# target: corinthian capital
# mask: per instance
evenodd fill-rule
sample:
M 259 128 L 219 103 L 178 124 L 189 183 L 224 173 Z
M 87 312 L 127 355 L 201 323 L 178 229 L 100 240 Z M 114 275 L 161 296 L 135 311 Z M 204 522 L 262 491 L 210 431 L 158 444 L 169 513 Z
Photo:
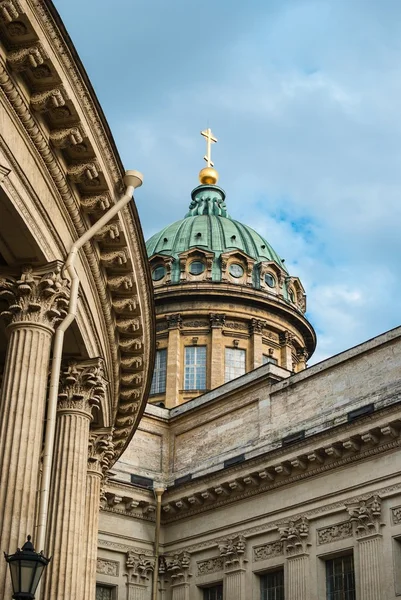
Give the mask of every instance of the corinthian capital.
M 103 360 L 99 358 L 80 361 L 70 361 L 64 370 L 61 377 L 60 390 L 58 398 L 58 407 L 59 411 L 68 412 L 82 412 L 91 418 L 93 406 L 98 407 L 105 396 L 107 383 L 104 374 Z
M 101 475 L 105 475 L 110 466 L 110 464 L 114 456 L 114 445 L 112 439 L 112 430 L 107 431 L 103 430 L 98 432 L 92 431 L 89 439 L 88 456 L 88 471 Z
M 35 323 L 45 325 L 53 329 L 66 315 L 68 306 L 69 290 L 69 282 L 61 277 L 61 262 L 56 261 L 41 268 L 34 268 L 30 266 L 24 267 L 20 276 L 12 276 L 0 271 L 0 297 L 7 301 L 9 309 L 1 311 L 0 316 L 8 320 L 12 323 Z

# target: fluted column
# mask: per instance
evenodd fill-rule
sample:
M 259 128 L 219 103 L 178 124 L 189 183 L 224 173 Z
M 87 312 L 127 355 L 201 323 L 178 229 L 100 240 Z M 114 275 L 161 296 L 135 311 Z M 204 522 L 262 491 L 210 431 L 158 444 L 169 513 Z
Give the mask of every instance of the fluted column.
M 288 600 L 309 600 L 310 596 L 310 560 L 308 551 L 309 543 L 309 524 L 305 516 L 291 521 L 280 528 L 280 539 L 283 543 L 284 548 L 287 559 L 287 575 L 286 584 Z
M 172 600 L 190 600 L 190 585 L 189 580 L 192 575 L 190 571 L 191 555 L 185 551 L 171 557 L 166 557 L 167 567 L 167 572 L 171 579 L 171 596 Z
M 245 565 L 247 561 L 245 557 L 246 547 L 246 542 L 244 536 L 239 535 L 232 538 L 228 538 L 219 545 L 220 554 L 224 561 L 224 572 L 225 570 L 224 582 L 225 598 L 232 600 L 246 600 L 245 579 L 246 572 Z
M 223 332 L 222 332 L 225 321 L 225 314 L 210 313 L 211 337 L 211 348 L 210 381 L 210 389 L 215 389 L 224 383 L 225 379 L 225 355 L 224 357 L 225 346 L 223 342 Z
M 88 533 L 85 529 L 85 504 L 89 433 L 92 407 L 98 405 L 105 393 L 105 383 L 101 358 L 78 362 L 71 362 L 62 375 L 58 405 L 54 454 L 54 463 L 49 514 L 48 539 L 47 544 L 48 552 L 52 557 L 52 562 L 46 574 L 43 597 L 46 600 L 84 600 L 83 591 L 83 573 L 85 545 L 85 538 Z
M 382 549 L 382 537 L 380 530 L 382 525 L 380 521 L 381 515 L 381 498 L 377 495 L 373 495 L 365 500 L 361 500 L 357 503 L 348 505 L 347 507 L 353 527 L 353 531 L 358 543 L 356 550 L 359 555 L 359 578 L 360 600 L 381 600 L 383 596 L 382 592 L 381 579 L 383 550 Z
M 99 521 L 99 512 L 101 485 L 114 454 L 111 430 L 100 430 L 90 432 L 89 444 L 88 467 L 86 479 L 85 524 L 85 540 L 84 559 L 83 582 L 83 598 L 86 600 L 94 600 L 96 589 L 96 571 Z
M 280 366 L 290 371 L 293 371 L 293 359 L 292 355 L 293 347 L 293 337 L 291 333 L 287 331 L 285 331 L 280 334 L 280 339 L 281 359 Z
M 28 534 L 33 534 L 43 428 L 47 381 L 52 334 L 59 320 L 64 317 L 68 300 L 68 283 L 59 276 L 61 263 L 55 262 L 40 269 L 25 268 L 19 278 L 0 275 L 0 296 L 8 301 L 9 308 L 0 315 L 9 321 L 7 329 L 9 336 L 0 400 L 0 537 L 2 550 L 12 553 L 22 545 Z M 5 561 L 0 561 L 0 598 L 11 598 L 11 585 Z
M 154 558 L 132 551 L 128 551 L 126 559 L 127 581 L 127 600 L 150 600 L 150 587 L 151 582 L 150 578 L 154 568 Z
M 181 374 L 181 341 L 180 336 L 181 318 L 180 314 L 174 314 L 167 317 L 169 332 L 168 344 L 167 361 L 166 390 L 166 396 L 167 406 L 170 407 L 177 405 L 179 402 L 179 394 L 180 386 L 183 386 Z

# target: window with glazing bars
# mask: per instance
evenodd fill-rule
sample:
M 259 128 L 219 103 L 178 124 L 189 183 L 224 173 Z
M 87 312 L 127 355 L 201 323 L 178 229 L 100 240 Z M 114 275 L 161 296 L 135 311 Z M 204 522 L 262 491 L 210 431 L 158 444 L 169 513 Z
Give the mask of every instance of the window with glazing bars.
M 355 600 L 356 597 L 355 590 L 354 563 L 352 554 L 343 556 L 326 561 L 326 600 Z
M 223 600 L 223 586 L 224 585 L 220 584 L 215 586 L 203 589 L 203 600 Z
M 152 381 L 150 393 L 152 395 L 164 393 L 166 390 L 166 373 L 167 349 L 156 350 L 155 364 Z
M 113 588 L 100 585 L 96 585 L 96 600 L 112 600 L 113 596 L 112 595 Z
M 185 346 L 184 371 L 184 390 L 202 390 L 206 389 L 206 346 Z
M 244 374 L 245 374 L 246 351 L 241 349 L 235 348 L 226 348 L 225 353 L 225 382 L 230 381 Z
M 282 568 L 278 570 L 272 571 L 260 577 L 261 600 L 284 600 L 284 572 Z

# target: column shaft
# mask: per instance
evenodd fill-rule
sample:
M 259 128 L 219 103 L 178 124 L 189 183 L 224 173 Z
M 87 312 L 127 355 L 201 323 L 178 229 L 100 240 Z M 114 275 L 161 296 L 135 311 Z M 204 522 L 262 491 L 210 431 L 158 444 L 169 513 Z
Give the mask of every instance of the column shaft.
M 222 330 L 220 327 L 211 327 L 211 353 L 210 376 L 210 389 L 215 389 L 224 383 L 225 379 L 225 360 L 224 351 L 225 351 L 223 339 Z
M 242 569 L 231 573 L 226 573 L 225 578 L 224 586 L 225 590 L 225 598 L 232 600 L 246 600 L 245 593 L 245 570 Z
M 58 413 L 54 457 L 55 455 L 49 515 L 50 515 L 50 524 L 48 528 L 48 554 L 53 557 L 47 571 L 44 589 L 44 600 L 84 600 L 83 591 L 82 572 L 84 544 L 85 536 L 89 533 L 84 530 L 85 504 L 85 490 L 87 466 L 89 433 L 90 415 L 84 412 L 75 411 L 62 410 Z
M 45 403 L 52 330 L 40 324 L 27 323 L 9 325 L 11 332 L 7 350 L 0 404 L 0 529 L 1 549 L 11 554 L 25 542 L 27 534 L 34 534 L 35 507 L 38 485 L 39 466 L 42 438 Z M 0 598 L 11 598 L 11 581 L 7 572 L 8 568 L 7 564 L 3 559 L 0 563 Z
M 190 600 L 189 591 L 189 583 L 183 583 L 172 587 L 172 600 Z
M 382 538 L 381 534 L 377 534 L 359 540 L 359 571 L 360 593 L 360 600 L 382 600 L 382 591 L 380 578 L 382 550 L 381 548 Z
M 96 591 L 96 570 L 98 539 L 99 517 L 99 509 L 100 493 L 102 474 L 88 470 L 86 481 L 85 523 L 85 541 L 84 564 L 83 585 L 84 591 L 83 598 L 86 600 L 94 600 Z
M 128 600 L 148 600 L 148 598 L 147 591 L 148 587 L 143 585 L 131 583 L 129 583 L 128 586 Z M 85 599 L 86 600 L 86 596 Z
M 262 337 L 261 333 L 255 331 L 253 334 L 253 341 L 252 348 L 253 352 L 252 361 L 252 368 L 255 369 L 263 364 L 263 346 Z
M 181 342 L 180 337 L 180 330 L 177 328 L 173 328 L 169 330 L 169 334 L 167 360 L 166 396 L 167 407 L 173 407 L 179 403 L 179 396 L 180 384 L 183 388 L 183 383 L 181 383 L 181 350 L 180 346 Z
M 287 572 L 287 578 L 288 600 L 309 600 L 308 586 L 309 578 L 309 555 L 300 555 L 289 558 L 287 563 L 288 567 Z

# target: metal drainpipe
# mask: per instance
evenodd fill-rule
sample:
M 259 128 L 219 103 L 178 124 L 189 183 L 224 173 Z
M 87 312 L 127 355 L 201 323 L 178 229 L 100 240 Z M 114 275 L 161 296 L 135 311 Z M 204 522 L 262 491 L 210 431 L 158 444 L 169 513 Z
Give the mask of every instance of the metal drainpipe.
M 153 574 L 152 596 L 152 600 L 157 600 L 158 585 L 159 563 L 159 557 L 160 553 L 159 550 L 160 528 L 161 514 L 161 501 L 165 488 L 155 488 L 154 492 L 156 496 L 156 520 L 154 548 L 155 560 L 155 564 Z
M 77 310 L 77 306 L 79 286 L 79 277 L 75 267 L 75 263 L 78 252 L 83 245 L 92 239 L 94 235 L 114 217 L 131 199 L 135 188 L 140 187 L 143 182 L 143 175 L 137 171 L 130 170 L 125 172 L 124 181 L 126 188 L 125 193 L 110 210 L 106 213 L 73 244 L 68 256 L 63 270 L 67 272 L 71 280 L 70 300 L 66 317 L 57 328 L 55 333 L 47 410 L 47 418 L 45 436 L 40 494 L 40 499 L 35 546 L 44 551 L 45 545 L 46 529 L 48 514 L 51 474 L 52 470 L 58 394 L 59 383 L 64 337 L 64 333 L 75 319 Z

